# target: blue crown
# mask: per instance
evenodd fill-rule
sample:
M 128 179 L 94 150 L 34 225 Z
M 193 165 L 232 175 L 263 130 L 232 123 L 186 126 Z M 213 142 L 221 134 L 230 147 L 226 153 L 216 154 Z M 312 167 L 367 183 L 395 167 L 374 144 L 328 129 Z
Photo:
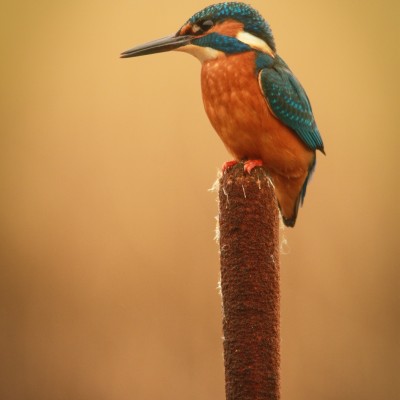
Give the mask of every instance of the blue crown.
M 235 2 L 225 2 L 209 6 L 192 16 L 187 22 L 193 24 L 199 21 L 210 19 L 216 23 L 224 21 L 224 20 L 233 19 L 243 23 L 245 31 L 258 37 L 265 41 L 275 53 L 276 49 L 275 43 L 271 29 L 269 25 L 259 13 L 248 4 Z

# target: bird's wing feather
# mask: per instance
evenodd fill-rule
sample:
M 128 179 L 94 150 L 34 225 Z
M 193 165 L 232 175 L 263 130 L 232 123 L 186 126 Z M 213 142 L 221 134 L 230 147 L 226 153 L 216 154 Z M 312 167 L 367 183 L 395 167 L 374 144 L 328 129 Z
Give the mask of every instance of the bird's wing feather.
M 296 132 L 303 142 L 311 149 L 318 149 L 323 151 L 323 142 L 315 122 L 310 103 L 308 98 L 300 83 L 283 62 L 282 65 L 261 69 L 259 77 L 260 87 L 271 109 L 277 118 Z

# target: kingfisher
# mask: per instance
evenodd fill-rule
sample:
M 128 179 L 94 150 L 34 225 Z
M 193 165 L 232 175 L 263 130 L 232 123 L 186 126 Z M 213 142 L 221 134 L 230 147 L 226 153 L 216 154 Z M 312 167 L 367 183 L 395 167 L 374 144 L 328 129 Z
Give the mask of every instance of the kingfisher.
M 299 207 L 303 203 L 307 186 L 316 164 L 316 149 L 325 154 L 323 142 L 315 121 L 309 99 L 305 91 L 284 60 L 278 55 L 273 35 L 269 24 L 257 11 L 248 4 L 236 2 L 224 2 L 206 7 L 189 18 L 175 34 L 140 45 L 121 53 L 121 59 L 175 50 L 188 53 L 196 57 L 201 63 L 201 84 L 204 107 L 210 122 L 234 160 L 226 162 L 222 168 L 224 172 L 238 162 L 243 162 L 244 170 L 249 173 L 257 166 L 264 167 L 273 183 L 284 224 L 290 227 L 295 225 Z

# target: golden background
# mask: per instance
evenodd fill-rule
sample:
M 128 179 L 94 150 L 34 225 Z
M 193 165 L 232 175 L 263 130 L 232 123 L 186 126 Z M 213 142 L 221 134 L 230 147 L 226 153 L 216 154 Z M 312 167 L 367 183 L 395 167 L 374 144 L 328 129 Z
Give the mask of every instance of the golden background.
M 217 169 L 229 158 L 203 111 L 199 82 L 200 66 L 197 60 L 179 52 L 126 60 L 117 58 L 121 50 L 175 32 L 192 14 L 210 3 L 203 1 L 117 1 L 23 2 L 19 0 L 2 4 L 0 99 L 0 398 L 4 400 L 110 399 L 224 399 L 224 388 L 220 298 L 216 288 L 219 277 L 218 248 L 213 240 L 217 211 L 216 194 L 208 191 L 216 178 Z M 260 1 L 251 2 L 271 24 L 280 53 L 307 90 L 325 143 L 327 156 L 318 155 L 317 169 L 295 229 L 284 229 L 281 237 L 286 240 L 281 258 L 282 298 L 282 399 L 397 399 L 400 391 L 400 294 L 399 207 L 398 133 L 399 103 L 399 1 Z

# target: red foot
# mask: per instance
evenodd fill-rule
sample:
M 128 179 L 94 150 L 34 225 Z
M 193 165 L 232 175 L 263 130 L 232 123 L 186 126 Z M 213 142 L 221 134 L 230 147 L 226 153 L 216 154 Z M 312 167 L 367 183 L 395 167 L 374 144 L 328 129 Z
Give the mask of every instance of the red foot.
M 260 166 L 261 168 L 263 165 L 263 161 L 261 160 L 257 160 L 257 159 L 255 160 L 249 160 L 245 161 L 244 166 L 244 171 L 250 174 L 253 168 Z
M 224 174 L 227 170 L 231 168 L 239 162 L 236 160 L 232 160 L 230 161 L 224 162 L 224 164 L 222 166 L 222 171 Z

